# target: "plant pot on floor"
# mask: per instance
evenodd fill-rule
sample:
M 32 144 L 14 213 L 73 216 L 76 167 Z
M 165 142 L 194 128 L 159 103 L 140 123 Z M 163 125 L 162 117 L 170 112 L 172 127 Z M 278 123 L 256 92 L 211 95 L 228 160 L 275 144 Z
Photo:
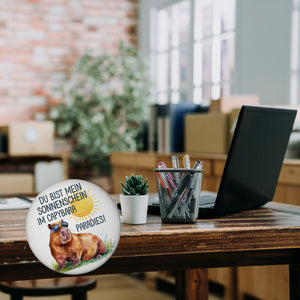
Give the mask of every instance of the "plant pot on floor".
M 148 194 L 144 195 L 128 195 L 120 194 L 120 201 L 122 214 L 123 218 L 123 222 L 129 224 L 145 224 L 147 220 L 147 216 L 148 202 L 149 196 Z

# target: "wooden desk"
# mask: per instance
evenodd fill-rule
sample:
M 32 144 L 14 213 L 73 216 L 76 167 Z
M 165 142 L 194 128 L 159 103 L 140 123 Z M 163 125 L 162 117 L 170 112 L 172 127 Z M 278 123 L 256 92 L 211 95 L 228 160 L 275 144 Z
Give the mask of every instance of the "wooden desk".
M 207 299 L 207 274 L 205 268 L 202 272 L 192 268 L 203 268 L 234 266 L 287 264 L 290 266 L 290 299 L 300 299 L 300 208 L 293 206 L 276 203 L 269 203 L 264 207 L 257 210 L 247 211 L 221 218 L 215 219 L 199 220 L 194 224 L 162 224 L 159 217 L 149 216 L 147 224 L 143 225 L 122 225 L 120 242 L 113 256 L 100 268 L 91 274 L 123 273 L 160 270 L 178 270 L 177 293 L 179 299 Z M 36 260 L 27 243 L 25 229 L 26 210 L 12 210 L 10 211 L 0 211 L 0 281 L 34 278 L 56 277 L 61 275 L 43 266 Z
M 287 279 L 289 275 L 288 266 L 282 265 L 280 266 L 236 267 L 232 268 L 213 268 L 208 270 L 208 275 L 211 282 L 216 283 L 224 288 L 224 298 L 227 300 L 232 300 L 236 289 L 238 289 L 238 300 L 244 300 L 244 293 L 260 299 L 286 299 L 288 292 L 288 283 Z M 172 166 L 171 159 L 171 154 L 161 154 L 153 152 L 116 152 L 111 155 L 110 159 L 113 170 L 112 175 L 113 189 L 113 193 L 117 194 L 121 192 L 120 180 L 124 181 L 124 177 L 132 173 L 141 174 L 148 179 L 151 192 L 157 192 L 157 187 L 155 175 L 153 171 L 159 161 L 164 161 L 168 166 Z M 300 205 L 300 159 L 285 159 L 281 171 L 273 200 L 273 202 L 277 202 L 295 205 Z M 203 190 L 217 191 L 219 186 L 227 155 L 198 153 L 200 154 L 190 154 L 192 164 L 198 159 L 204 160 L 204 167 L 205 171 L 203 176 L 202 185 Z M 184 153 L 175 153 L 179 158 L 181 165 Z M 280 292 L 276 287 L 281 286 Z

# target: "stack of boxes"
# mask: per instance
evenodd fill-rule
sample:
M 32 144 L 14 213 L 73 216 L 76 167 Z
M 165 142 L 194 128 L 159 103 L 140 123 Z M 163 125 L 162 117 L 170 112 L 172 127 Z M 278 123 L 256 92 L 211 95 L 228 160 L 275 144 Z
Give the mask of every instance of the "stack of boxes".
M 235 127 L 236 121 L 238 117 L 240 109 L 242 105 L 252 105 L 254 106 L 259 104 L 259 100 L 258 96 L 252 95 L 233 95 L 231 96 L 223 97 L 217 100 L 212 100 L 209 113 L 201 114 L 187 114 L 185 117 L 185 152 L 192 154 L 195 153 L 226 154 L 228 151 Z

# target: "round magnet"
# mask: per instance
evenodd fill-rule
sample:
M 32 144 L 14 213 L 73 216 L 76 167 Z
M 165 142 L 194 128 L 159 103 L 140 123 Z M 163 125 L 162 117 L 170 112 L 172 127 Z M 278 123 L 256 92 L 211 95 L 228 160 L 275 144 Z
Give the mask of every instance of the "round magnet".
M 120 215 L 113 201 L 110 197 L 102 188 L 88 181 L 76 179 L 69 179 L 53 185 L 37 195 L 28 212 L 26 223 L 26 232 L 29 245 L 31 249 L 39 261 L 49 268 L 55 271 L 71 275 L 83 274 L 95 270 L 104 264 L 111 256 L 114 252 L 119 242 L 121 229 Z

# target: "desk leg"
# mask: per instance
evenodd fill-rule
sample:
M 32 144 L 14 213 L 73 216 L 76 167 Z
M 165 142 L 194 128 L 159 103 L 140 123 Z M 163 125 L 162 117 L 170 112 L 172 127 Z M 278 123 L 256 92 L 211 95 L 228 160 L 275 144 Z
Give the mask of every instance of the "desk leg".
M 290 264 L 289 267 L 289 276 L 290 294 L 290 300 L 300 300 L 300 265 L 296 265 Z
M 182 271 L 177 271 L 176 278 L 176 300 L 208 300 L 208 293 L 209 295 L 208 286 L 208 273 L 207 269 L 189 269 Z

